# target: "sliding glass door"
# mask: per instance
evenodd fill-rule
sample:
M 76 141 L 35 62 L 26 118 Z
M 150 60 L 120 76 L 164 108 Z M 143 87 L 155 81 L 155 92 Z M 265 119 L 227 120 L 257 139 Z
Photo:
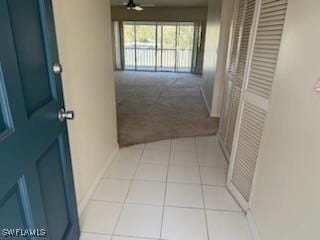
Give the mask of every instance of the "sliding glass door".
M 136 28 L 135 24 L 133 24 L 127 23 L 123 25 L 123 31 L 124 51 L 124 59 L 125 69 L 128 70 L 135 70 L 136 68 L 136 33 Z
M 142 70 L 140 71 L 146 70 L 155 71 L 156 59 L 156 25 L 151 23 L 150 24 L 146 23 L 141 23 L 143 24 L 136 24 L 136 70 Z
M 158 25 L 158 55 L 157 70 L 160 71 L 175 71 L 176 69 L 176 56 L 177 58 L 176 52 L 177 40 L 176 42 L 177 29 L 177 25 L 173 23 L 173 24 L 167 23 L 169 24 L 162 24 Z
M 193 58 L 194 40 L 195 30 L 194 25 L 191 25 L 187 23 L 181 23 L 179 26 L 177 36 L 177 59 L 176 68 L 181 72 L 191 71 L 192 59 Z
M 164 23 L 142 22 L 123 22 L 124 61 L 126 70 L 155 71 L 187 72 L 191 72 L 194 43 L 194 34 L 195 28 L 193 23 Z

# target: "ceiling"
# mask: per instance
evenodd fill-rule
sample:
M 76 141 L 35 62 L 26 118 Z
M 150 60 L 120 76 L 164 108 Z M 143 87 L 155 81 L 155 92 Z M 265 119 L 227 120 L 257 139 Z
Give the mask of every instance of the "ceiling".
M 136 0 L 134 1 L 138 4 L 147 4 L 145 5 L 154 4 L 155 6 L 156 7 L 183 7 L 202 6 L 207 6 L 208 0 Z M 114 6 L 118 6 L 122 5 L 123 2 L 128 2 L 128 0 L 111 0 L 111 4 Z

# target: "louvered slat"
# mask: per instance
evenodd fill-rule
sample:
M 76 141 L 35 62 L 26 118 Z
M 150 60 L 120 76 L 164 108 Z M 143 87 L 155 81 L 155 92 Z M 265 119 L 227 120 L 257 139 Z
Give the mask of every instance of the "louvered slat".
M 222 109 L 223 109 L 221 118 L 220 123 L 220 127 L 219 134 L 221 138 L 224 143 L 227 141 L 227 130 L 229 121 L 230 109 L 231 98 L 230 98 L 232 90 L 232 82 L 230 81 L 229 80 L 226 84 L 224 92 L 224 96 L 223 105 Z
M 240 99 L 241 91 L 241 89 L 235 86 L 233 86 L 231 100 L 230 108 L 231 106 L 230 113 L 230 120 L 228 134 L 226 141 L 226 146 L 228 151 L 231 152 L 232 148 L 234 134 L 238 111 Z
M 241 88 L 242 86 L 243 81 L 244 77 L 246 63 L 248 52 L 249 43 L 249 39 L 251 31 L 255 6 L 255 0 L 248 0 L 247 2 L 245 16 L 241 41 L 239 53 L 239 58 L 235 83 L 238 88 Z M 234 126 L 231 127 L 234 128 Z
M 234 14 L 233 33 L 231 51 L 230 64 L 228 70 L 229 74 L 236 75 L 237 64 L 238 56 L 238 51 L 241 35 L 241 27 L 243 20 L 243 19 L 245 12 L 245 0 L 239 0 L 235 2 Z
M 252 66 L 250 70 L 249 78 L 247 87 L 249 91 L 262 97 L 268 99 L 270 95 L 274 76 L 275 68 L 277 63 L 278 51 L 280 46 L 282 31 L 284 23 L 287 4 L 287 0 L 276 0 L 272 1 L 268 0 L 262 0 L 260 16 L 257 28 L 257 32 L 252 59 Z
M 271 3 L 267 3 L 266 1 L 263 1 L 261 5 L 261 13 L 267 13 L 277 11 L 286 10 L 287 6 L 287 0 L 282 0 L 284 1 L 275 1 Z
M 270 18 L 272 19 L 274 17 L 278 17 L 276 18 L 280 17 L 282 19 L 284 14 L 286 13 L 286 10 L 284 9 L 280 10 L 271 12 L 264 12 L 260 14 L 260 19 Z
M 232 177 L 232 182 L 237 188 L 243 197 L 248 201 L 250 196 L 251 189 L 259 147 L 263 129 L 266 113 L 263 109 L 261 109 L 249 103 L 245 103 L 241 123 L 239 134 L 239 141 L 235 157 L 234 169 Z

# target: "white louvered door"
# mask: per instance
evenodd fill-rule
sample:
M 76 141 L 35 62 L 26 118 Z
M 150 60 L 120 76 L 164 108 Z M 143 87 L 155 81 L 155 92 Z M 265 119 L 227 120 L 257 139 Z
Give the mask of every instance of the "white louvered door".
M 229 157 L 231 153 L 237 116 L 238 112 L 240 99 L 243 83 L 246 62 L 248 51 L 249 38 L 252 27 L 253 17 L 256 0 L 235 0 L 232 34 L 230 41 L 231 42 L 230 47 L 228 65 L 226 76 L 226 80 L 224 96 L 224 101 L 221 122 L 219 133 L 220 143 L 222 144 L 225 154 Z
M 245 13 L 246 0 L 237 0 L 234 4 L 234 8 L 232 26 L 229 48 L 229 52 L 228 67 L 226 71 L 226 78 L 224 92 L 224 97 L 219 132 L 219 138 L 225 152 L 229 158 L 231 151 L 227 146 L 230 138 L 231 120 L 234 114 L 233 110 L 238 108 L 238 106 L 235 106 L 236 100 L 234 95 L 236 90 L 234 90 L 235 86 L 237 72 L 237 68 L 239 57 L 239 47 L 241 43 L 242 31 L 242 27 L 244 19 Z
M 229 172 L 228 177 L 228 186 L 231 191 L 239 202 L 244 210 L 248 210 L 250 205 L 251 193 L 255 175 L 258 154 L 266 117 L 268 109 L 268 105 L 277 63 L 278 55 L 286 13 L 287 5 L 287 0 L 257 0 L 253 28 L 250 39 L 249 52 L 245 69 L 245 80 L 243 84 L 243 90 L 241 94 L 239 112 L 237 118 L 233 142 Z

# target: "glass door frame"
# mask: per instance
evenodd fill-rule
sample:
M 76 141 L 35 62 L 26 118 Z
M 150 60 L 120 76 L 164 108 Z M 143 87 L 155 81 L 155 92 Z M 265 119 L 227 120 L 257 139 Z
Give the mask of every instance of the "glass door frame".
M 122 45 L 124 68 L 124 70 L 142 71 L 165 72 L 192 72 L 193 64 L 193 59 L 195 54 L 194 52 L 195 48 L 194 46 L 195 42 L 196 22 L 165 22 L 143 21 L 124 21 L 122 24 L 122 36 L 123 34 L 122 41 L 123 41 Z M 155 53 L 154 60 L 155 64 L 153 68 L 147 69 L 139 69 L 137 62 L 137 25 L 155 25 Z M 192 41 L 193 43 L 190 49 L 191 53 L 190 60 L 190 65 L 188 71 L 183 71 L 179 70 L 178 61 L 179 56 L 178 55 L 178 51 L 179 41 L 178 41 L 180 34 L 180 27 L 189 24 L 193 27 Z M 163 44 L 163 26 L 167 26 L 175 26 L 175 44 L 174 49 L 170 49 L 175 51 L 174 54 L 174 67 L 168 67 L 166 71 L 163 68 L 163 53 L 164 49 Z M 126 47 L 125 46 L 124 31 L 125 25 L 133 25 L 134 37 L 134 68 L 127 68 L 126 63 L 125 57 L 125 53 Z M 161 29 L 160 50 L 161 55 L 159 59 L 159 38 L 158 40 L 159 29 Z M 158 62 L 160 60 L 161 64 L 159 67 Z

